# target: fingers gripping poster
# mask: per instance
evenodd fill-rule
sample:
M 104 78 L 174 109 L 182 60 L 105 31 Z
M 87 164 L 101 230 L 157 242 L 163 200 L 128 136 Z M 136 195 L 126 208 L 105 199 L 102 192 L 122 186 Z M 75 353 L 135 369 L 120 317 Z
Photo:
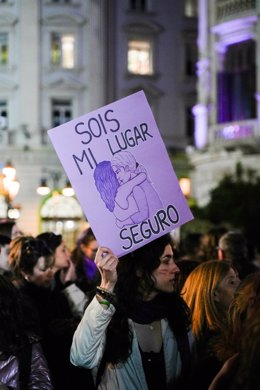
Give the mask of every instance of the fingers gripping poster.
M 138 248 L 160 236 L 191 220 L 193 217 L 181 190 L 166 149 L 161 137 L 150 107 L 142 90 L 82 116 L 48 131 L 49 136 L 58 156 L 75 191 L 78 199 L 100 245 L 109 247 L 116 255 L 120 256 Z

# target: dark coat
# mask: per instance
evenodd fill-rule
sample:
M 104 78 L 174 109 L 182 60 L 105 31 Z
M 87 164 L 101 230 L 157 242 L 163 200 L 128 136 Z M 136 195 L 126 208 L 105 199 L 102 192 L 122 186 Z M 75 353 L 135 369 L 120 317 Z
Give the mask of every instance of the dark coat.
M 50 375 L 46 360 L 43 354 L 42 348 L 39 342 L 33 342 L 32 345 L 32 350 L 31 369 L 28 387 L 29 390 L 54 390 L 51 380 Z M 9 356 L 11 357 L 5 359 L 0 357 L 0 383 L 2 382 L 4 384 L 18 390 L 20 389 L 19 384 L 18 358 L 14 356 Z
M 48 363 L 52 378 L 55 390 L 69 390 L 74 389 L 81 390 L 92 389 L 92 378 L 89 371 L 73 366 L 70 362 L 70 347 L 72 342 L 72 338 L 79 321 L 74 318 L 72 314 L 67 300 L 65 296 L 62 292 L 39 287 L 31 283 L 25 283 L 20 289 L 27 303 L 28 317 L 31 322 L 30 326 L 32 331 L 40 336 L 44 354 Z

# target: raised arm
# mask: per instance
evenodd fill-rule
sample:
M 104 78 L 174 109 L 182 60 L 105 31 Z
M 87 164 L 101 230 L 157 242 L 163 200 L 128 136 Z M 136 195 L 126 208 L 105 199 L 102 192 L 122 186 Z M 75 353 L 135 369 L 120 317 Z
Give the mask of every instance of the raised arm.
M 138 212 L 138 208 L 135 200 L 133 196 L 132 195 L 128 197 L 128 208 L 126 209 L 124 209 L 117 205 L 117 203 L 115 203 L 115 205 L 113 213 L 119 223 L 128 220 L 130 221 L 130 224 L 132 224 L 131 217 L 131 215 L 136 214 L 134 213 Z
M 115 311 L 115 307 L 112 303 L 107 305 L 103 303 L 106 300 L 101 299 L 96 295 L 85 311 L 84 315 L 74 334 L 71 350 L 70 358 L 72 363 L 77 366 L 85 367 L 90 369 L 98 366 L 104 353 L 106 330 Z M 102 280 L 100 286 L 105 292 L 113 294 L 113 290 L 117 280 L 117 270 L 118 258 L 113 254 L 109 248 L 100 247 L 97 252 L 95 261 L 100 272 Z

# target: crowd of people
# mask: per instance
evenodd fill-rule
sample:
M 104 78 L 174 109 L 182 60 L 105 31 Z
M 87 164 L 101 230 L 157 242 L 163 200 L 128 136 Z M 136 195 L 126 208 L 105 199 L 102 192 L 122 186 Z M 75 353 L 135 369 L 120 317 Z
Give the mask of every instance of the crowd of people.
M 175 243 L 171 234 L 166 234 L 119 258 L 110 249 L 99 244 L 91 228 L 82 231 L 73 249 L 69 250 L 62 235 L 51 232 L 43 232 L 34 237 L 23 234 L 11 220 L 0 223 L 0 390 L 11 390 L 189 390 L 193 388 L 200 390 L 260 390 L 260 344 L 260 267 L 257 259 L 250 259 L 246 238 L 241 231 L 217 227 L 205 233 L 192 233 Z

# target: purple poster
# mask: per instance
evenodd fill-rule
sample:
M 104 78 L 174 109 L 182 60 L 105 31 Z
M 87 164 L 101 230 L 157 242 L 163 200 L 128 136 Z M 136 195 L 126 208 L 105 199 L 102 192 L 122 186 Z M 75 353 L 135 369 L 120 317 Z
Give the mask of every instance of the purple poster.
M 78 199 L 100 245 L 109 247 L 114 253 L 120 256 L 140 247 L 160 236 L 191 220 L 193 217 L 181 190 L 166 149 L 161 137 L 150 107 L 143 91 L 140 91 L 82 116 L 48 131 L 49 136 L 59 158 L 76 193 Z

